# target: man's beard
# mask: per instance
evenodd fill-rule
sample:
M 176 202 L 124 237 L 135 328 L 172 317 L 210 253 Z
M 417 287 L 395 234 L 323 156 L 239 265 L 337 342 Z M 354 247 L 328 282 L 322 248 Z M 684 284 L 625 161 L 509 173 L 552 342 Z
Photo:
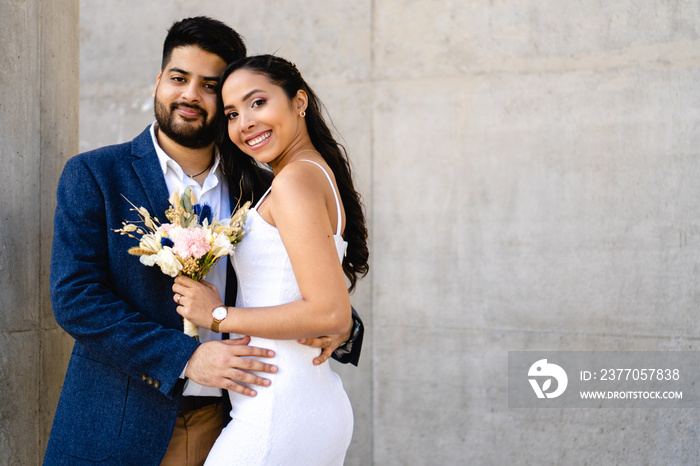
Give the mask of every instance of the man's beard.
M 202 108 L 196 105 L 182 103 L 176 104 L 171 104 L 169 112 L 165 104 L 161 103 L 156 96 L 154 100 L 155 115 L 159 130 L 175 142 L 182 146 L 192 149 L 197 149 L 205 147 L 211 144 L 215 139 L 216 129 L 214 121 L 207 122 L 208 113 Z M 201 112 L 202 123 L 198 124 L 196 122 L 177 122 L 175 110 L 178 106 L 183 106 L 195 109 Z

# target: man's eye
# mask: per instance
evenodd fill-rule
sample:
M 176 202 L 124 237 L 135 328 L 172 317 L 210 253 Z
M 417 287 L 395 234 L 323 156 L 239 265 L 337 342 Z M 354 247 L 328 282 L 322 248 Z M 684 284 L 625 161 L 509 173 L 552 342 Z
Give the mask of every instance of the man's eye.
M 217 85 L 215 84 L 205 84 L 204 87 L 208 90 L 215 92 L 216 92 L 217 88 Z
M 185 81 L 183 77 L 179 76 L 175 76 L 171 77 L 171 80 L 177 82 L 183 82 Z

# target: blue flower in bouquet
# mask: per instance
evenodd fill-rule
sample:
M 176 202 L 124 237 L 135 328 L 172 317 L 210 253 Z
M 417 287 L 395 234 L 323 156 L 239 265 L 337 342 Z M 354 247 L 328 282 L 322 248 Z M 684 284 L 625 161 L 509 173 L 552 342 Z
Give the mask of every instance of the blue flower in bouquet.
M 207 204 L 196 204 L 192 206 L 194 214 L 198 216 L 200 223 L 204 223 L 204 220 L 207 220 L 207 224 L 212 222 L 212 212 L 211 207 Z

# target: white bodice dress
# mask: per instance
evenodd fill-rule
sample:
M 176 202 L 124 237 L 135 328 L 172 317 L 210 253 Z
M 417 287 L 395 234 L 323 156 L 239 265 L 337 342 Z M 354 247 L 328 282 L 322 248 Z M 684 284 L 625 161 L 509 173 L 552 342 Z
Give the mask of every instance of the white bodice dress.
M 232 465 L 286 465 L 323 466 L 342 465 L 353 432 L 353 415 L 350 403 L 339 376 L 333 372 L 328 362 L 318 366 L 313 365 L 313 359 L 320 354 L 320 350 L 299 344 L 296 340 L 275 340 L 252 337 L 250 345 L 275 350 L 275 358 L 260 358 L 279 367 L 276 374 L 258 374 L 271 380 L 270 387 L 255 387 L 258 395 L 252 398 L 230 391 L 229 395 L 232 403 L 231 421 L 217 440 L 206 462 L 209 466 Z M 300 299 L 301 295 L 287 254 L 277 229 L 265 222 L 256 209 L 268 194 L 269 190 L 249 212 L 246 223 L 247 234 L 242 242 L 238 244 L 232 260 L 238 279 L 237 307 L 273 306 Z M 333 190 L 338 210 L 338 231 L 334 236 L 339 258 L 342 262 L 347 244 L 340 234 L 341 213 L 339 200 L 330 177 L 322 166 L 310 160 L 302 160 L 319 166 L 324 172 Z

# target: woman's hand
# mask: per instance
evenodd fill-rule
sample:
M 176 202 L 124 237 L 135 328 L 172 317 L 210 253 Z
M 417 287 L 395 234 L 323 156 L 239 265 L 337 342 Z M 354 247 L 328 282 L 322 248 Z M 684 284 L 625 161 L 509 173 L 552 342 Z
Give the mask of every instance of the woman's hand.
M 350 330 L 343 334 L 339 335 L 333 335 L 311 338 L 299 339 L 298 342 L 305 345 L 322 349 L 322 353 L 313 360 L 314 365 L 320 365 L 327 361 L 339 347 L 349 340 L 352 334 L 352 329 L 354 325 L 354 321 L 351 321 Z
M 177 311 L 180 315 L 200 327 L 210 329 L 213 322 L 212 312 L 216 307 L 224 305 L 221 300 L 218 290 L 215 286 L 205 281 L 197 282 L 185 276 L 178 276 L 172 288 L 174 295 L 173 300 L 178 304 Z

